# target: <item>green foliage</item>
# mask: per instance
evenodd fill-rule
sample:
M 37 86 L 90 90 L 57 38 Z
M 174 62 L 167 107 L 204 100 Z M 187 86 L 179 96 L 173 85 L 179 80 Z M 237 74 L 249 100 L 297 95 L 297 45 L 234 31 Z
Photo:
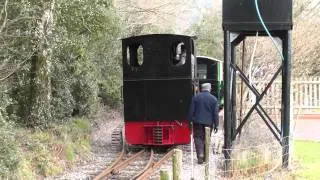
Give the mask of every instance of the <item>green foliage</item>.
M 117 104 L 120 99 L 121 65 L 120 67 L 121 48 L 119 39 L 121 31 L 118 15 L 113 6 L 113 1 L 107 0 L 73 0 L 69 1 L 59 0 L 54 1 L 53 18 L 52 26 L 41 29 L 40 25 L 43 19 L 44 11 L 48 6 L 50 1 L 22 0 L 13 0 L 8 3 L 7 20 L 9 20 L 0 34 L 0 79 L 10 74 L 10 82 L 1 83 L 0 91 L 6 90 L 6 94 L 0 93 L 0 123 L 9 120 L 14 121 L 24 126 L 44 128 L 53 122 L 64 123 L 71 115 L 88 116 L 95 112 L 100 101 L 99 96 L 105 104 Z M 40 34 L 39 30 L 44 31 L 45 35 Z M 0 22 L 4 20 L 1 13 Z
M 29 1 L 23 0 L 11 0 L 7 5 L 7 20 L 10 20 L 10 23 L 7 22 L 0 33 L 0 79 L 7 77 L 7 81 L 3 80 L 0 84 L 0 91 L 4 90 L 5 92 L 0 92 L 0 109 L 2 116 L 6 116 L 8 118 L 5 114 L 4 109 L 7 109 L 10 118 L 14 117 L 15 120 L 17 120 L 20 112 L 26 112 L 17 110 L 21 109 L 22 104 L 18 104 L 19 100 L 30 96 L 23 94 L 23 96 L 15 96 L 23 90 L 26 83 L 22 80 L 25 75 L 19 72 L 17 72 L 11 76 L 13 78 L 9 78 L 15 68 L 19 67 L 23 71 L 23 67 L 28 64 L 28 61 L 31 57 L 35 49 L 34 38 L 32 31 L 33 26 L 35 22 L 35 12 L 40 8 L 37 6 L 33 6 Z M 1 14 L 0 19 L 2 26 L 5 20 L 3 14 Z M 4 1 L 1 4 L 1 9 L 3 9 Z M 20 92 L 16 90 L 21 88 Z M 23 101 L 24 103 L 28 101 Z M 7 102 L 12 101 L 9 103 Z M 1 120 L 1 114 L 0 117 Z
M 73 119 L 72 121 L 65 125 L 61 126 L 57 126 L 52 129 L 52 132 L 56 138 L 55 140 L 56 142 L 60 142 L 63 147 L 63 151 L 66 159 L 67 159 L 69 164 L 72 164 L 77 161 L 79 156 L 81 157 L 86 156 L 88 155 L 91 149 L 90 140 L 89 136 L 88 135 L 90 132 L 90 123 L 86 120 L 78 118 L 77 119 Z
M 90 126 L 89 122 L 85 121 L 82 119 L 75 119 L 73 122 L 74 127 L 75 125 L 75 129 L 78 129 L 82 131 L 83 132 L 87 132 Z
M 87 1 L 59 1 L 56 11 L 56 28 L 55 33 L 57 46 L 54 50 L 54 66 L 52 79 L 53 89 L 53 105 L 55 117 L 59 121 L 63 121 L 63 117 L 68 117 L 70 114 L 84 116 L 90 115 L 96 111 L 99 101 L 98 94 L 102 99 L 106 98 L 114 100 L 107 103 L 117 103 L 119 95 L 111 93 L 120 88 L 112 85 L 108 80 L 110 76 L 117 77 L 115 80 L 118 85 L 120 82 L 120 65 L 117 61 L 120 56 L 120 51 L 115 49 L 119 47 L 117 40 L 120 30 L 118 20 L 114 11 L 110 7 L 110 1 L 104 1 L 100 0 L 95 3 Z M 101 90 L 108 90 L 108 92 L 101 92 Z M 100 94 L 106 94 L 103 96 Z
M 252 152 L 247 152 L 247 154 L 243 155 L 242 154 L 243 158 L 242 158 L 239 163 L 239 167 L 242 169 L 246 170 L 247 169 L 258 167 L 261 161 L 260 156 L 259 158 L 259 153 L 255 152 L 250 151 Z
M 52 92 L 53 98 L 51 103 L 52 103 L 53 114 L 52 114 L 54 119 L 52 119 L 56 122 L 62 123 L 65 119 L 71 116 L 75 103 L 74 99 L 70 91 L 71 87 L 70 86 L 67 82 L 52 82 L 55 84 L 53 89 Z
M 79 75 L 79 80 L 74 83 L 72 87 L 72 94 L 74 98 L 76 103 L 75 108 L 74 108 L 77 113 L 75 113 L 82 116 L 91 114 L 96 111 L 98 100 L 97 98 L 98 94 L 98 89 L 96 80 L 93 75 L 88 72 L 84 74 Z
M 28 159 L 21 159 L 21 161 L 19 161 L 19 166 L 17 170 L 17 173 L 15 174 L 13 179 L 19 179 L 28 180 L 32 180 L 36 179 L 36 173 L 32 170 L 31 161 Z
M 18 146 L 15 141 L 12 132 L 11 133 L 9 127 L 1 127 L 0 130 L 0 178 L 1 180 L 1 177 L 4 178 L 10 175 L 10 172 L 14 171 L 18 166 L 18 165 L 20 158 L 18 150 Z
M 255 177 L 255 175 L 263 174 L 271 170 L 278 164 L 280 163 L 279 160 L 280 159 L 276 159 L 272 156 L 278 156 L 274 153 L 281 154 L 280 153 L 272 150 L 262 146 L 261 147 L 246 149 L 240 149 L 237 151 L 233 152 L 232 156 L 231 167 L 230 172 L 232 173 L 232 177 L 234 178 L 238 178 L 242 179 L 246 178 Z
M 34 167 L 37 171 L 37 174 L 42 174 L 40 175 L 48 176 L 53 175 L 61 171 L 61 168 L 57 167 L 50 152 L 50 151 L 49 147 L 44 144 L 38 144 L 33 151 L 33 155 L 32 162 Z
M 12 98 L 13 102 L 12 106 L 10 106 L 11 111 L 9 112 L 10 116 L 15 118 L 11 118 L 11 120 L 17 122 L 15 123 L 25 124 L 26 123 L 28 114 L 30 110 L 30 86 L 28 82 L 27 81 L 27 77 L 25 76 L 29 75 L 24 67 L 17 75 L 20 80 L 15 84 L 10 92 L 10 97 Z
M 105 80 L 100 84 L 99 95 L 101 98 L 103 103 L 109 105 L 113 106 L 118 104 L 120 100 L 121 93 L 120 80 L 118 80 L 119 77 L 114 76 L 112 77 L 108 76 L 106 80 Z
M 213 57 L 220 59 L 223 59 L 223 32 L 221 28 L 221 16 L 216 13 L 213 12 L 205 14 L 202 20 L 199 24 L 194 25 L 192 29 L 197 37 L 196 43 L 197 55 Z
M 103 33 L 110 19 L 106 15 L 106 11 L 111 4 L 108 4 L 106 0 L 99 0 L 95 3 L 91 1 L 87 0 L 80 0 L 82 1 L 74 0 L 67 1 L 59 0 L 57 6 L 57 21 L 60 27 L 64 27 L 67 32 L 74 35 L 87 35 Z
M 73 162 L 75 158 L 75 154 L 74 150 L 70 144 L 67 144 L 65 150 L 65 154 L 68 161 Z
M 0 179 L 8 177 L 12 177 L 14 179 L 37 179 L 38 176 L 44 177 L 53 176 L 61 172 L 65 167 L 65 163 L 68 165 L 73 165 L 81 159 L 87 158 L 90 154 L 91 148 L 91 144 L 89 136 L 91 127 L 88 120 L 77 118 L 78 119 L 73 119 L 69 122 L 62 125 L 54 125 L 44 131 L 37 130 L 33 131 L 5 126 L 0 128 Z
M 7 95 L 9 94 L 4 93 L 0 93 L 0 127 L 4 126 L 6 123 L 6 122 L 8 119 L 7 107 L 12 104 L 11 98 Z M 0 90 L 1 92 L 1 87 Z

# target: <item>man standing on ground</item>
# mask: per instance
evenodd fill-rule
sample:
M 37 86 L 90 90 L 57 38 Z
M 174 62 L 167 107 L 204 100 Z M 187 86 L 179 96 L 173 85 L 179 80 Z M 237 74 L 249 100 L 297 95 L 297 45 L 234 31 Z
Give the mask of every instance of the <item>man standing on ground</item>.
M 193 124 L 193 133 L 194 141 L 196 149 L 198 164 L 202 164 L 204 160 L 204 153 L 205 131 L 205 127 L 209 127 L 214 130 L 215 134 L 218 130 L 219 121 L 218 112 L 218 103 L 216 97 L 215 97 L 210 93 L 211 89 L 211 84 L 209 83 L 205 83 L 201 85 L 201 93 L 200 93 L 194 97 L 193 97 L 189 111 L 188 118 L 190 122 L 190 124 Z

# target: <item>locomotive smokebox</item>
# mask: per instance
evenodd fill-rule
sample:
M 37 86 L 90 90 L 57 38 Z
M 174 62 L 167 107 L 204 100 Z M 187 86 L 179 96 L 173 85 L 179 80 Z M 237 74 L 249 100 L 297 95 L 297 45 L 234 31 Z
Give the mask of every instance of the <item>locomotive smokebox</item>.
M 255 4 L 255 0 L 223 0 L 223 26 L 224 30 L 237 31 L 257 31 L 264 30 L 259 20 Z M 258 6 L 262 17 L 265 23 L 269 30 L 292 30 L 292 0 L 257 0 Z

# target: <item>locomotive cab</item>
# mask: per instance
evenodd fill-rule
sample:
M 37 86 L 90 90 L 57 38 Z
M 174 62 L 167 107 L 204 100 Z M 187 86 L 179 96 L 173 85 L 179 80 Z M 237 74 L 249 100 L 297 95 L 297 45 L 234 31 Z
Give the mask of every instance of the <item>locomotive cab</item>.
M 205 56 L 197 56 L 197 75 L 200 84 L 207 83 L 211 83 L 212 86 L 211 93 L 212 94 L 217 98 L 220 105 L 221 106 L 222 106 L 223 98 L 223 91 L 222 93 L 223 87 L 223 62 L 217 59 Z
M 154 34 L 148 35 L 136 36 L 122 39 L 123 71 L 123 92 L 124 114 L 125 138 L 128 144 L 137 145 L 161 145 L 186 144 L 190 143 L 190 134 L 187 116 L 190 102 L 194 93 L 196 69 L 194 41 L 190 36 L 167 34 Z

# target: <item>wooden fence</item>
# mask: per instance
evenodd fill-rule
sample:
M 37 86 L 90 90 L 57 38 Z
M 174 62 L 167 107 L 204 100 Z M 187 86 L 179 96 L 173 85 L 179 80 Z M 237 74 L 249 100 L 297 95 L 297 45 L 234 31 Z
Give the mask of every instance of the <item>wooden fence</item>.
M 316 77 L 312 78 L 306 78 L 292 79 L 291 84 L 291 93 L 290 95 L 294 114 L 299 114 L 320 113 L 320 77 Z M 281 100 L 282 86 L 281 81 L 275 81 L 269 89 L 260 104 L 269 112 L 279 114 L 281 107 Z M 250 104 L 253 104 L 255 101 L 255 97 L 246 86 L 244 83 L 242 91 L 243 93 L 242 99 L 242 103 L 239 103 L 244 105 L 244 109 L 250 108 Z M 261 94 L 264 89 L 268 82 L 254 82 L 254 84 Z M 241 102 L 241 81 L 237 81 L 237 102 Z
M 310 112 L 320 112 L 320 79 L 318 76 L 317 78 L 303 79 L 299 79 L 292 82 L 293 102 L 293 107 L 300 110 Z

